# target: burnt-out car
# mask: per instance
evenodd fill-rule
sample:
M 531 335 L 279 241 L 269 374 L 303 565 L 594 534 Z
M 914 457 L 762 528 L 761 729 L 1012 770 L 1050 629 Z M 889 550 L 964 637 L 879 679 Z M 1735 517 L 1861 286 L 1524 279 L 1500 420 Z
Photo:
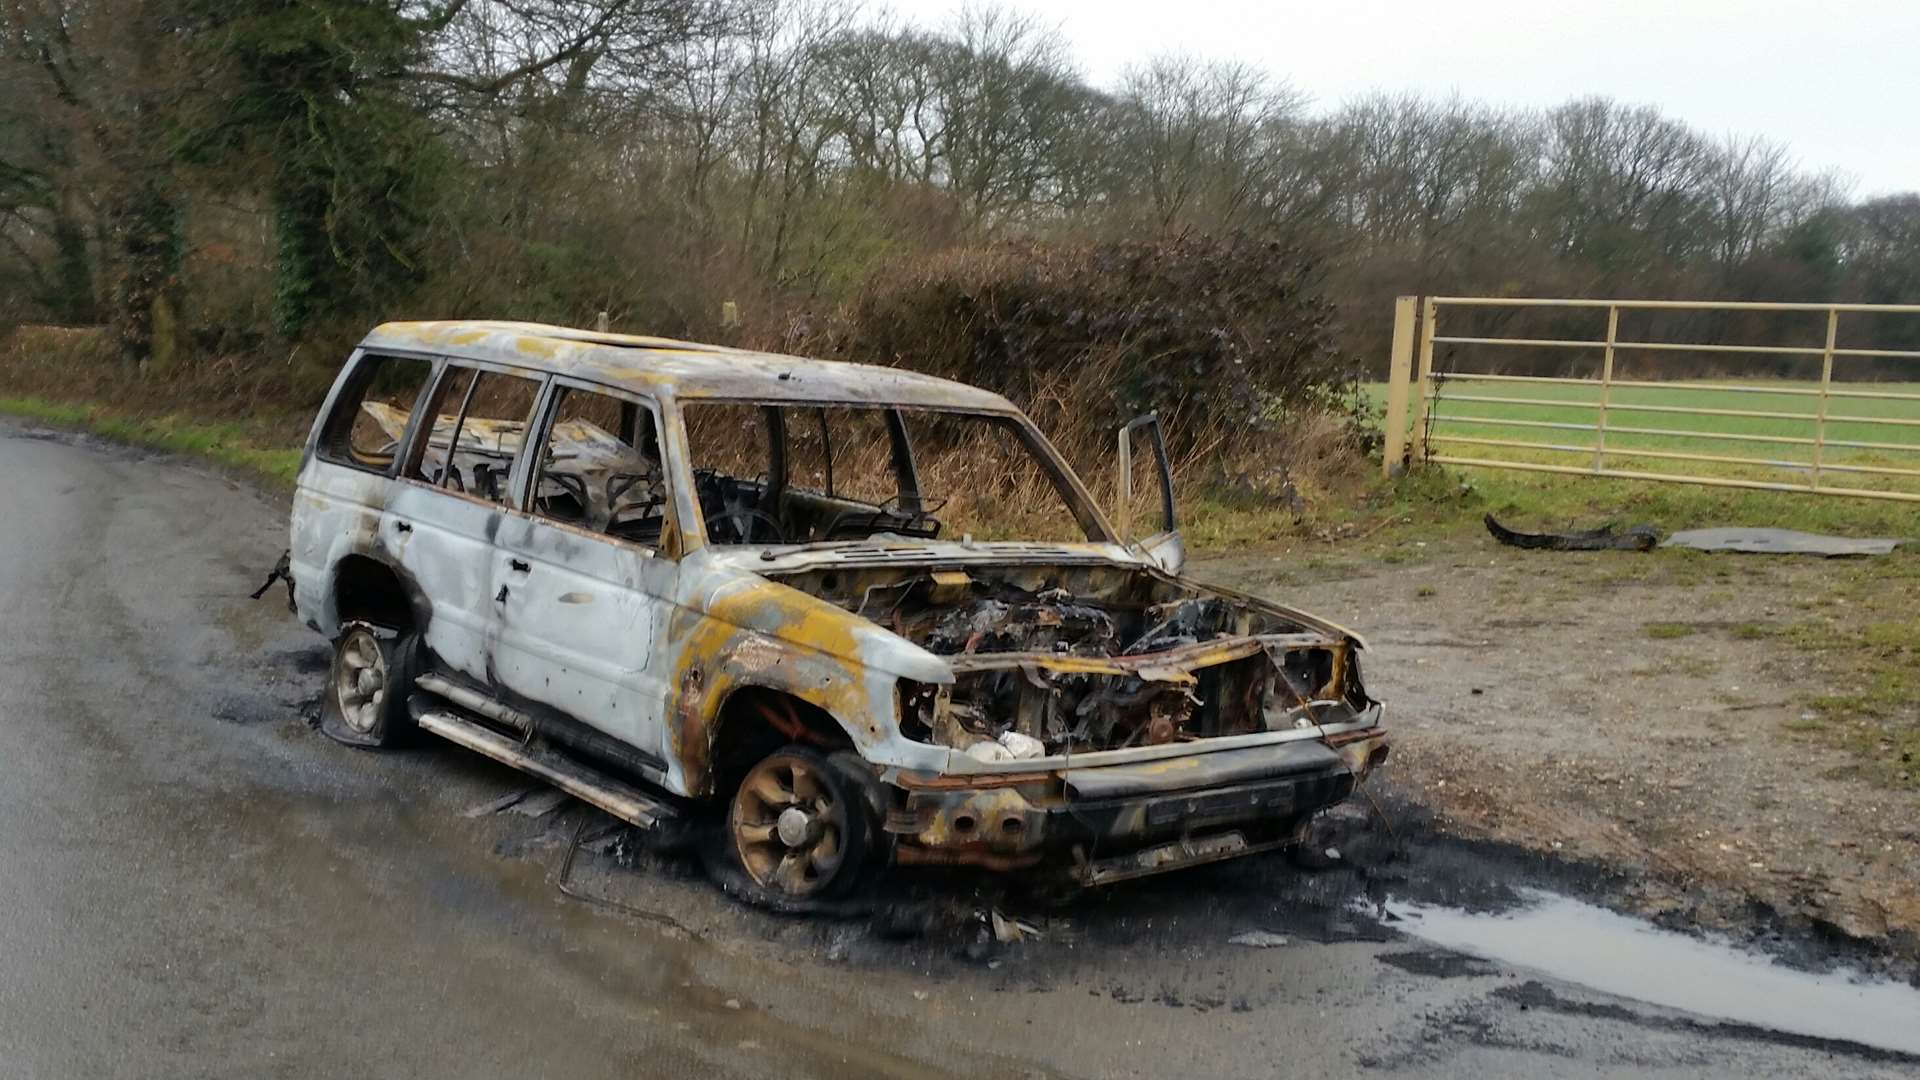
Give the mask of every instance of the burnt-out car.
M 904 370 L 806 359 L 667 340 L 516 323 L 432 322 L 381 325 L 348 360 L 309 438 L 292 511 L 290 559 L 298 617 L 335 643 L 322 727 L 339 741 L 378 747 L 417 727 L 518 767 L 640 826 L 704 815 L 737 874 L 769 897 L 828 896 L 884 864 L 943 864 L 1061 875 L 1091 885 L 1295 843 L 1313 813 L 1343 799 L 1388 752 L 1379 707 L 1362 686 L 1357 637 L 1320 617 L 1185 579 L 1158 422 L 1146 417 L 1121 432 L 1111 517 L 1023 413 L 994 393 Z

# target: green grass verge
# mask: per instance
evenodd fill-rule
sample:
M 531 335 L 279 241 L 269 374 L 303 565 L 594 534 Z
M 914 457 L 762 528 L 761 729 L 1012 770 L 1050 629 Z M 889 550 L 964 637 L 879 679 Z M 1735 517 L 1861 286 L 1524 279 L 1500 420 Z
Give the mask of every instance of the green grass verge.
M 1848 534 L 1914 535 L 1920 522 L 1920 503 L 1470 467 L 1449 467 L 1478 494 L 1486 509 L 1537 521 L 1587 521 L 1614 515 L 1671 529 L 1720 525 L 1772 526 Z M 1580 404 L 1598 402 L 1598 386 L 1458 381 L 1444 386 L 1434 412 L 1435 452 L 1450 456 L 1579 467 L 1593 464 L 1593 432 L 1473 423 L 1466 418 L 1592 424 L 1597 412 Z M 1686 381 L 1659 388 L 1620 387 L 1613 391 L 1608 424 L 1727 435 L 1811 438 L 1817 397 L 1751 391 L 1810 389 L 1818 384 L 1769 379 L 1720 380 L 1711 384 L 1748 388 L 1741 391 L 1702 388 Z M 1639 472 L 1687 473 L 1714 478 L 1804 483 L 1809 479 L 1812 446 L 1610 432 L 1608 447 L 1758 458 L 1788 464 L 1701 462 L 1609 457 L 1607 467 Z M 1886 443 L 1901 449 L 1871 450 L 1828 447 L 1822 465 L 1868 465 L 1920 471 L 1920 400 L 1832 398 L 1829 415 L 1878 417 L 1909 422 L 1900 424 L 1829 423 L 1830 439 Z M 1920 493 L 1920 477 L 1825 471 L 1821 484 Z M 1630 412 L 1631 404 L 1787 413 L 1794 418 L 1734 417 Z M 1579 446 L 1578 451 L 1529 450 L 1448 441 L 1450 435 Z M 1920 396 L 1920 383 L 1852 383 L 1846 389 Z M 1518 405 L 1459 401 L 1461 395 L 1527 399 Z M 1384 400 L 1385 384 L 1372 384 L 1365 391 L 1375 402 Z
M 1863 565 L 1847 567 L 1837 590 L 1814 607 L 1813 617 L 1771 628 L 1774 634 L 1815 659 L 1830 675 L 1822 692 L 1809 695 L 1804 702 L 1807 708 L 1794 730 L 1853 750 L 1869 774 L 1898 786 L 1920 789 L 1920 665 L 1920 618 L 1913 606 L 1920 593 L 1920 551 L 1902 551 L 1887 559 L 1857 560 Z
M 1475 467 L 1448 466 L 1419 470 L 1395 483 L 1387 495 L 1400 512 L 1433 522 L 1435 516 L 1476 517 L 1483 512 L 1516 519 L 1520 526 L 1592 525 L 1605 520 L 1653 524 L 1665 530 L 1720 526 L 1770 526 L 1840 534 L 1912 537 L 1920 533 L 1920 503 Z M 1609 467 L 1698 473 L 1706 476 L 1790 481 L 1806 473 L 1710 463 L 1610 461 Z M 1800 411 L 1800 404 L 1778 407 L 1725 391 L 1695 392 L 1663 389 L 1643 391 L 1640 399 L 1765 411 Z M 1913 452 L 1861 452 L 1827 460 L 1875 461 L 1896 467 L 1920 469 L 1920 426 L 1885 426 L 1874 441 L 1914 445 Z M 1439 451 L 1460 456 L 1566 465 L 1590 465 L 1593 456 L 1441 443 Z M 1657 414 L 1662 427 L 1718 427 L 1727 432 L 1786 431 L 1801 421 L 1727 417 L 1693 417 Z M 1640 437 L 1637 445 L 1664 444 L 1702 453 L 1771 454 L 1777 449 L 1760 444 L 1728 445 L 1660 437 Z M 1475 405 L 1477 412 L 1516 419 L 1591 420 L 1591 410 L 1578 417 L 1554 413 L 1555 405 Z M 1474 391 L 1492 396 L 1529 396 L 1545 390 L 1563 395 L 1583 388 L 1505 383 L 1492 392 L 1485 383 Z M 1558 441 L 1579 432 L 1486 428 L 1482 433 L 1524 441 Z M 1920 477 L 1863 479 L 1855 473 L 1837 482 L 1920 492 Z M 1901 417 L 1920 420 L 1920 402 L 1871 402 Z M 1920 393 L 1920 384 L 1870 384 L 1876 389 Z M 1467 427 L 1436 424 L 1438 434 L 1465 432 Z M 1383 398 L 1384 386 L 1374 385 L 1368 395 Z
M 82 430 L 131 445 L 190 456 L 249 475 L 278 490 L 291 490 L 302 453 L 298 447 L 263 446 L 240 425 L 201 421 L 180 417 L 136 418 L 99 406 L 64 403 L 36 397 L 0 396 L 0 412 L 57 426 Z

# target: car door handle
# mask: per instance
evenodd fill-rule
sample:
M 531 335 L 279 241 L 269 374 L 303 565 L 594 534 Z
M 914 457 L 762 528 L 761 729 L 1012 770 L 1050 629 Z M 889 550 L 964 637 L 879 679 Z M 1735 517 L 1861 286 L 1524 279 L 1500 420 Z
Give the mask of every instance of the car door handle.
M 396 521 L 394 524 L 396 531 L 406 533 L 413 531 L 413 526 L 409 523 L 405 521 Z
M 516 559 L 510 559 L 508 564 L 511 571 L 518 573 L 526 573 L 530 571 L 530 563 Z

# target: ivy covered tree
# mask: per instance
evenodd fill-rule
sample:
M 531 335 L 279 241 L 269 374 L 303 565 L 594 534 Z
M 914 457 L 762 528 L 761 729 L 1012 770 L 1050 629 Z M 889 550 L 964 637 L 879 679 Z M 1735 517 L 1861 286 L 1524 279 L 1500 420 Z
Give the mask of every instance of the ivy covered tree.
M 98 314 L 97 297 L 105 296 L 107 318 L 119 351 L 131 361 L 170 355 L 182 251 L 181 196 L 170 158 L 168 134 L 187 86 L 173 0 L 22 0 L 10 5 L 0 66 L 0 225 L 18 224 L 18 230 L 1 230 L 17 249 L 22 235 L 44 234 L 50 254 L 46 270 L 34 265 L 35 283 L 53 317 L 76 322 Z
M 548 124 L 516 124 L 517 116 L 553 120 L 550 99 L 579 101 L 585 86 L 631 86 L 659 49 L 719 19 L 708 0 L 450 0 L 442 4 L 389 0 L 182 0 L 196 6 L 196 52 L 216 75 L 219 92 L 187 144 L 201 162 L 263 161 L 276 241 L 274 316 L 275 330 L 289 337 L 312 325 L 389 306 L 423 278 L 427 234 L 457 163 L 451 146 L 470 117 L 479 113 L 537 133 Z
M 224 92 L 213 99 L 183 143 L 189 159 L 206 164 L 259 162 L 270 207 L 275 241 L 273 311 L 275 330 L 292 337 L 313 324 L 369 309 L 409 290 L 423 275 L 422 241 L 451 162 L 441 137 L 410 92 L 409 74 L 423 62 L 436 21 L 375 0 L 205 0 L 196 45 Z

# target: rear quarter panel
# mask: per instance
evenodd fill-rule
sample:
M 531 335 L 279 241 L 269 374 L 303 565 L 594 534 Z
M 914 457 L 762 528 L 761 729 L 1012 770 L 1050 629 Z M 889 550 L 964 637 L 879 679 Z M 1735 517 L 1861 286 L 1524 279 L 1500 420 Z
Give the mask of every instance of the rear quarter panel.
M 390 480 L 378 475 L 323 461 L 309 454 L 297 478 L 290 524 L 290 566 L 295 582 L 296 615 L 311 628 L 330 638 L 338 635 L 340 620 L 334 597 L 333 570 L 349 554 L 367 554 L 376 551 L 384 504 Z

